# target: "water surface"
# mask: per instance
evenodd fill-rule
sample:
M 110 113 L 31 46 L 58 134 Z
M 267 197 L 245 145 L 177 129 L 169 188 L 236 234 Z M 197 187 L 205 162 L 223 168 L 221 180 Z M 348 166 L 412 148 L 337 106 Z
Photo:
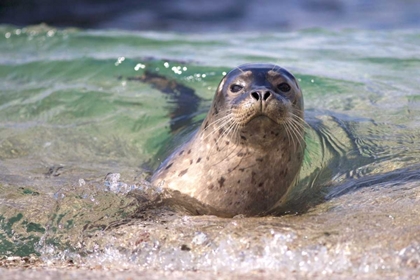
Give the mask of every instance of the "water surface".
M 418 70 L 420 66 L 420 34 L 416 31 L 375 32 L 356 30 L 337 32 L 315 29 L 287 33 L 194 35 L 179 35 L 168 33 L 141 33 L 114 31 L 59 30 L 45 26 L 18 28 L 3 25 L 0 29 L 0 197 L 0 251 L 6 256 L 35 254 L 46 262 L 71 261 L 82 266 L 121 268 L 230 273 L 234 272 L 251 273 L 258 271 L 290 277 L 324 277 L 330 275 L 349 277 L 415 277 L 420 263 L 420 190 L 418 186 L 420 103 Z M 246 62 L 266 62 L 279 64 L 292 72 L 298 79 L 304 94 L 307 120 L 309 124 L 307 137 L 308 151 L 299 189 L 322 190 L 323 201 L 312 204 L 308 211 L 277 217 L 223 219 L 213 216 L 193 216 L 169 209 L 164 191 L 149 186 L 144 179 L 176 144 L 203 119 L 218 83 L 228 70 Z M 200 101 L 195 111 L 181 116 L 181 125 L 174 131 L 170 116 L 177 105 L 171 96 L 136 78 L 144 75 L 147 70 L 194 90 Z

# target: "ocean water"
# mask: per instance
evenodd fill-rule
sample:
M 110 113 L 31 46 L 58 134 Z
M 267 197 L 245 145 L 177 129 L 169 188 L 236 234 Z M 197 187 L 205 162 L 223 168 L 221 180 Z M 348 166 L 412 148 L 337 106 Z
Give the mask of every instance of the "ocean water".
M 23 256 L 34 255 L 50 266 L 65 262 L 84 267 L 147 269 L 170 271 L 268 273 L 290 277 L 324 277 L 333 275 L 345 278 L 415 277 L 420 267 L 420 150 L 419 146 L 420 106 L 420 33 L 416 31 L 379 31 L 345 30 L 338 32 L 316 29 L 282 33 L 249 33 L 194 35 L 150 32 L 98 31 L 53 28 L 42 25 L 23 28 L 0 26 L 0 250 L 2 256 Z M 281 216 L 220 218 L 215 216 L 193 216 L 161 188 L 147 184 L 148 176 L 174 147 L 204 119 L 219 81 L 232 68 L 247 62 L 275 63 L 289 70 L 297 77 L 304 94 L 307 123 L 307 152 L 299 186 L 291 196 L 292 202 Z M 175 94 L 166 92 L 150 79 L 145 79 L 151 72 L 190 93 L 193 98 L 186 101 Z M 185 107 L 182 102 L 195 105 Z

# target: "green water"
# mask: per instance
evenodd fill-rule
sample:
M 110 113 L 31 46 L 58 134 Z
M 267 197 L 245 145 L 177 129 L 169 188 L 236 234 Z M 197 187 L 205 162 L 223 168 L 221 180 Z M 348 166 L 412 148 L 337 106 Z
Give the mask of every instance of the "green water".
M 20 29 L 10 26 L 0 26 L 0 253 L 5 256 L 36 254 L 46 259 L 72 259 L 84 264 L 115 262 L 159 269 L 201 270 L 224 270 L 226 262 L 231 262 L 232 268 L 245 269 L 250 262 L 257 262 L 249 269 L 284 269 L 284 264 L 297 268 L 300 262 L 308 263 L 302 252 L 318 255 L 325 263 L 306 267 L 316 271 L 336 267 L 353 275 L 362 270 L 351 256 L 314 250 L 313 243 L 297 251 L 301 257 L 282 259 L 285 255 L 274 253 L 275 248 L 282 248 L 299 237 L 318 233 L 306 233 L 299 219 L 322 219 L 327 227 L 353 212 L 368 212 L 372 203 L 353 194 L 341 195 L 355 189 L 374 191 L 385 184 L 384 191 L 376 193 L 378 201 L 384 202 L 379 208 L 401 211 L 401 200 L 409 197 L 404 214 L 417 216 L 420 193 L 418 186 L 417 165 L 420 161 L 419 135 L 420 117 L 420 33 L 416 31 L 394 31 L 390 32 L 347 30 L 336 32 L 315 29 L 289 33 L 188 35 L 110 31 L 58 30 L 44 25 Z M 308 128 L 306 164 L 301 175 L 302 188 L 333 185 L 328 189 L 330 201 L 317 205 L 312 212 L 294 220 L 292 216 L 241 220 L 241 228 L 229 227 L 230 221 L 209 217 L 173 216 L 159 210 L 138 211 L 144 205 L 141 195 L 109 192 L 109 182 L 103 178 L 109 173 L 121 173 L 117 189 L 141 188 L 146 184 L 143 180 L 181 138 L 203 119 L 218 83 L 228 70 L 246 62 L 266 62 L 279 64 L 293 73 L 298 79 L 304 94 L 307 120 L 313 128 Z M 202 100 L 197 110 L 184 116 L 191 124 L 175 132 L 170 129 L 170 113 L 175 107 L 169 96 L 150 85 L 130 78 L 141 76 L 148 70 L 193 89 Z M 179 256 L 172 242 L 190 237 L 200 245 L 222 227 L 228 228 L 211 242 L 212 253 L 191 250 L 189 258 Z M 411 217 L 398 227 L 413 234 L 407 237 L 406 248 L 415 248 L 414 259 L 418 258 L 420 220 Z M 295 233 L 272 233 L 276 241 L 260 236 L 272 231 L 282 231 L 291 224 L 296 224 Z M 150 242 L 132 243 L 129 238 L 148 228 L 147 238 Z M 255 240 L 257 247 L 241 248 L 243 239 Z M 385 190 L 397 195 L 395 201 L 388 201 L 384 196 Z M 394 253 L 387 249 L 374 253 L 371 257 Z M 343 205 L 358 205 L 357 209 L 340 210 Z M 372 220 L 371 216 L 362 217 L 359 226 Z M 161 228 L 164 220 L 173 229 Z M 391 261 L 389 271 L 393 271 L 397 264 Z M 361 249 L 366 245 L 366 240 L 358 243 Z M 305 220 L 310 227 L 318 222 Z M 245 227 L 250 236 L 242 236 Z M 238 247 L 245 256 L 241 260 Z M 251 224 L 261 224 L 256 230 Z M 330 260 L 343 261 L 338 265 Z

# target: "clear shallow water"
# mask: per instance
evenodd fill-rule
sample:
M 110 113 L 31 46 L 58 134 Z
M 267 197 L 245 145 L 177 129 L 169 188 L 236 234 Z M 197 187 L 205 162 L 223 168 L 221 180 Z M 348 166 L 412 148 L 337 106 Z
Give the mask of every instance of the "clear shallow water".
M 78 264 L 90 266 L 151 268 L 161 270 L 235 271 L 248 272 L 260 269 L 270 273 L 283 273 L 287 276 L 323 276 L 333 274 L 347 276 L 415 275 L 420 263 L 420 190 L 418 186 L 420 96 L 418 91 L 420 62 L 420 34 L 416 31 L 373 32 L 352 30 L 333 32 L 317 29 L 290 33 L 268 34 L 179 35 L 163 33 L 135 33 L 116 31 L 57 30 L 43 26 L 20 29 L 4 26 L 0 28 L 0 77 L 2 88 L 0 95 L 0 248 L 5 256 L 38 253 L 43 260 L 56 261 L 71 259 Z M 202 120 L 223 72 L 245 62 L 274 62 L 290 70 L 299 80 L 304 93 L 307 120 L 310 125 L 307 136 L 308 150 L 306 164 L 301 176 L 301 189 L 322 189 L 328 201 L 315 204 L 307 213 L 277 217 L 224 219 L 210 216 L 191 216 L 167 210 L 172 204 L 166 193 L 148 186 L 143 180 L 178 140 Z M 177 106 L 170 97 L 152 86 L 131 78 L 142 76 L 147 69 L 194 90 L 201 100 L 196 110 L 182 116 L 190 125 L 181 126 L 176 132 L 170 129 L 170 115 Z M 115 175 L 105 178 L 108 173 L 121 173 L 119 180 Z M 138 189 L 126 195 L 131 188 Z

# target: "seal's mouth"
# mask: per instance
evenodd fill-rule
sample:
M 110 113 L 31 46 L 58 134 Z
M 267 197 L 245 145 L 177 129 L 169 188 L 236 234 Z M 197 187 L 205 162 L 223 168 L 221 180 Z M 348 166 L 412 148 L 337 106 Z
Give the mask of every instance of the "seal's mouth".
M 250 119 L 246 124 L 248 124 L 256 122 L 260 123 L 263 122 L 268 122 L 272 123 L 279 124 L 277 121 L 266 114 L 264 113 L 260 113 L 251 118 Z
M 254 99 L 250 98 L 246 98 L 242 100 L 233 106 L 229 113 L 236 124 L 238 124 L 240 128 L 246 126 L 250 123 L 258 122 L 262 125 L 266 124 L 275 125 L 283 125 L 292 112 L 292 107 L 290 103 L 281 99 L 278 99 L 271 97 L 263 103 L 254 101 Z

